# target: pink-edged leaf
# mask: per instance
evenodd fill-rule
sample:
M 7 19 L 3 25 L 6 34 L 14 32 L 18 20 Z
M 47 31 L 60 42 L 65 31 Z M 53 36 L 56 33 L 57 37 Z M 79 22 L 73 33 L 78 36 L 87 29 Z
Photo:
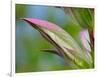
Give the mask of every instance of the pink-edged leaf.
M 88 30 L 84 29 L 86 30 L 82 30 L 79 35 L 81 42 L 85 50 L 91 52 L 91 48 L 89 42 L 90 44 L 90 39 L 89 35 Z
M 33 27 L 40 32 L 40 34 L 54 46 L 55 46 L 57 50 L 61 53 L 61 55 L 65 56 L 65 53 L 71 60 L 76 61 L 77 65 L 79 61 L 78 62 L 79 59 L 78 58 L 81 58 L 81 61 L 83 59 L 89 64 L 91 61 L 91 57 L 84 53 L 84 52 L 77 43 L 70 35 L 71 34 L 69 34 L 57 25 L 53 23 L 43 20 L 31 18 L 23 18 L 23 20 L 27 22 Z M 72 52 L 75 52 L 75 54 L 72 54 Z M 71 50 L 73 51 L 68 51 Z M 77 57 L 76 56 L 77 54 Z

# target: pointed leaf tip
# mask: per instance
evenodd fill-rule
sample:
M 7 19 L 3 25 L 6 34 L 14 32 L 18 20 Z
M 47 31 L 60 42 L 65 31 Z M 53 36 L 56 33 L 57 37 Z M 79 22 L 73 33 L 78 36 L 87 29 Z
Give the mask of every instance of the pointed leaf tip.
M 43 27 L 49 29 L 54 29 L 58 28 L 57 25 L 50 22 L 38 19 L 32 18 L 24 18 L 21 20 L 23 20 L 29 23 L 34 24 L 39 27 Z

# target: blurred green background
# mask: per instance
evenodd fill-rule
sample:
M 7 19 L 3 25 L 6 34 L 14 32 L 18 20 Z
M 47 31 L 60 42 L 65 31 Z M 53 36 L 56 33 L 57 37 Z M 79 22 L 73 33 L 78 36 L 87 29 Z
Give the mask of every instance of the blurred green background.
M 77 68 L 76 66 L 69 63 L 70 62 L 65 63 L 65 61 L 60 57 L 56 55 L 49 53 L 47 53 L 40 50 L 45 49 L 54 49 L 54 47 L 49 43 L 40 35 L 38 31 L 37 31 L 33 28 L 27 23 L 21 20 L 20 18 L 27 18 L 25 17 L 32 18 L 36 18 L 49 21 L 50 22 L 54 23 L 61 27 L 69 33 L 73 38 L 79 42 L 78 36 L 77 36 L 81 29 L 81 27 L 75 23 L 71 17 L 70 18 L 69 12 L 65 14 L 63 8 L 56 7 L 50 6 L 34 5 L 28 5 L 20 4 L 16 4 L 16 66 L 16 73 L 29 72 L 45 71 L 49 71 L 62 70 L 73 69 Z

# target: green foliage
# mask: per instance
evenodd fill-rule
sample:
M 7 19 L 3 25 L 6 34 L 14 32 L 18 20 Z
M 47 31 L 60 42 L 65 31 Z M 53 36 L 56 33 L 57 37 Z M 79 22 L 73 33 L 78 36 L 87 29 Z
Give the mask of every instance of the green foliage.
M 84 47 L 79 37 L 79 33 L 84 29 L 87 29 L 90 33 L 91 29 L 93 33 L 94 23 L 94 10 L 91 8 L 64 8 L 64 11 L 62 8 L 58 8 L 51 6 L 37 6 L 17 4 L 16 7 L 16 71 L 17 73 L 24 72 L 30 72 L 43 71 L 62 70 L 81 69 L 89 68 L 93 68 L 94 66 L 94 48 L 92 42 L 86 41 L 90 44 L 91 48 L 92 48 L 90 52 L 84 49 Z M 55 30 L 39 27 L 34 29 L 32 28 L 33 27 L 37 25 L 38 24 L 34 24 L 32 27 L 28 25 L 30 24 L 28 24 L 19 19 L 22 18 L 28 18 L 35 18 L 40 20 L 44 20 L 52 23 L 57 24 L 58 28 Z M 47 49 L 47 50 L 49 49 L 54 50 L 50 53 L 47 53 L 42 51 Z M 46 35 L 45 37 L 45 33 L 47 33 L 51 39 L 48 40 L 47 37 Z M 44 40 L 44 38 L 40 36 L 41 33 L 45 38 Z M 55 53 L 59 54 L 63 54 L 59 56 L 60 55 L 55 55 Z M 36 29 L 40 32 L 40 34 L 35 30 Z M 54 42 L 55 40 L 55 43 L 50 41 L 52 39 Z M 41 13 L 38 11 L 42 10 L 42 12 Z M 50 54 L 53 52 L 54 52 L 54 54 Z M 93 36 L 92 36 L 93 38 L 95 37 Z M 63 29 L 60 28 L 62 27 Z M 93 39 L 92 41 L 94 42 Z M 53 51 L 56 50 L 55 52 Z M 58 53 L 59 52 L 61 53 Z

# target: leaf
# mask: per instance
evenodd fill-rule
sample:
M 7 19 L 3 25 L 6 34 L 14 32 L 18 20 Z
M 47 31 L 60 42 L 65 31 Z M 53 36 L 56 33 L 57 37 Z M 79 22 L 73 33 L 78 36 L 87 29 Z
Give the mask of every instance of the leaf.
M 79 34 L 79 37 L 81 42 L 83 46 L 85 51 L 87 51 L 91 52 L 90 41 L 90 39 L 89 34 L 87 29 L 84 29 L 86 30 L 82 30 Z
M 68 9 L 64 8 L 65 13 L 69 13 L 72 18 L 73 19 L 82 27 L 84 28 L 93 29 L 94 23 L 94 10 L 91 8 L 66 8 Z
M 78 66 L 79 63 L 79 60 L 82 62 L 81 60 L 85 60 L 83 61 L 87 62 L 88 65 L 91 66 L 91 56 L 90 56 L 86 54 L 85 53 L 80 47 L 77 43 L 67 32 L 62 29 L 57 25 L 50 22 L 38 19 L 30 18 L 23 18 L 23 20 L 27 22 L 33 27 L 40 32 L 41 35 L 55 47 L 56 47 L 56 48 L 61 54 L 62 56 L 63 54 L 64 59 L 66 59 L 66 55 L 70 60 L 75 61 L 75 62 Z M 72 50 L 75 54 L 72 54 L 69 50 Z M 68 50 L 66 49 L 70 49 Z
M 52 53 L 57 55 L 63 58 L 63 56 L 59 51 L 52 49 L 42 49 L 42 51 Z

